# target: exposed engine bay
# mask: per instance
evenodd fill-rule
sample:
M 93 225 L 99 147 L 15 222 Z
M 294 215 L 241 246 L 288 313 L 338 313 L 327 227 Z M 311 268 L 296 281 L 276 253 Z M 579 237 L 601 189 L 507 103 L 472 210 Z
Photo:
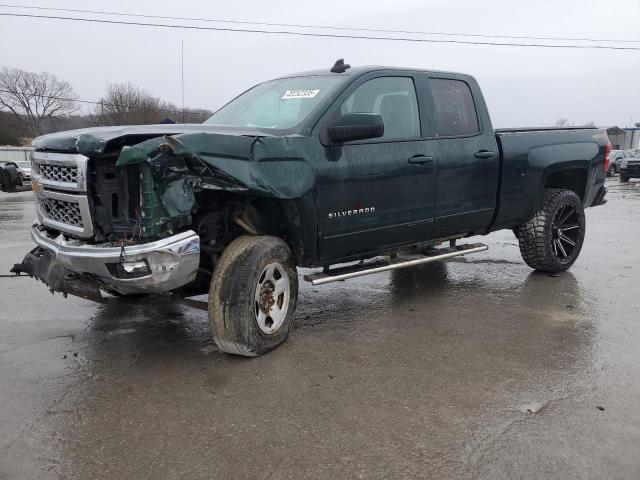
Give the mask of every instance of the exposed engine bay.
M 158 137 L 132 147 L 125 147 L 117 157 L 89 160 L 89 190 L 95 213 L 95 241 L 149 241 L 169 235 L 193 223 L 193 216 L 204 208 L 209 212 L 220 192 L 246 191 L 247 189 L 223 172 L 214 170 L 194 155 L 186 153 L 181 143 L 171 137 Z M 211 214 L 203 221 L 208 225 L 202 228 L 217 237 L 224 234 L 223 225 L 213 230 Z M 214 223 L 221 223 L 225 212 L 216 212 L 218 218 Z M 217 192 L 218 195 L 207 195 L 207 192 Z

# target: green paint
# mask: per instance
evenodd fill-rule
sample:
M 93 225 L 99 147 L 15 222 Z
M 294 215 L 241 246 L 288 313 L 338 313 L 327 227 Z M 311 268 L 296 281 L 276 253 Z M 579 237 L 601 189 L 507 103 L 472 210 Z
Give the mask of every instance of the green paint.
M 161 236 L 165 233 L 170 230 L 167 224 L 167 219 L 163 211 L 160 200 L 155 190 L 155 186 L 151 171 L 151 166 L 144 164 L 139 167 L 140 173 L 141 204 L 141 208 L 143 219 L 143 236 L 147 238 L 155 238 Z

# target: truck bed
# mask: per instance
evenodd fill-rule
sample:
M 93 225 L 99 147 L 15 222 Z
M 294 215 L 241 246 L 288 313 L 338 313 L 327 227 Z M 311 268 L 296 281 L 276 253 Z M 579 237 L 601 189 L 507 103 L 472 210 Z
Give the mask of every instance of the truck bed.
M 500 153 L 501 174 L 497 200 L 497 208 L 492 229 L 508 228 L 516 224 L 524 218 L 529 218 L 535 212 L 547 179 L 554 174 L 554 170 L 565 170 L 562 174 L 558 173 L 558 184 L 566 185 L 568 181 L 573 183 L 586 208 L 592 205 L 604 183 L 603 165 L 608 138 L 605 131 L 594 127 L 544 127 L 542 128 L 518 128 L 496 129 L 495 134 Z M 596 170 L 600 171 L 598 175 L 593 175 Z

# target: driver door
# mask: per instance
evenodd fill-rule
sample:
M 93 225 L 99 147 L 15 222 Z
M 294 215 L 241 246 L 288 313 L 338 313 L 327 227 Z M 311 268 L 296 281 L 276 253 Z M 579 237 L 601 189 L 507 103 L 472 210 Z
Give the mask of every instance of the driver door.
M 383 137 L 325 146 L 323 163 L 318 174 L 319 247 L 321 260 L 337 260 L 383 250 L 388 247 L 414 243 L 429 239 L 434 219 L 434 192 L 436 153 L 435 140 L 426 137 L 414 78 L 411 74 L 401 75 L 394 71 L 394 75 L 371 75 L 360 80 L 338 99 L 335 112 L 329 117 L 334 120 L 345 113 L 376 113 L 382 116 L 385 128 Z

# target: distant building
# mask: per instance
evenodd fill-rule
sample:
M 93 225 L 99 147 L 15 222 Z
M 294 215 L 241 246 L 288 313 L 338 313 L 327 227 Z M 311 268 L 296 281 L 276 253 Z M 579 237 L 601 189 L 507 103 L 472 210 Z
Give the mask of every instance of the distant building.
M 607 129 L 607 133 L 613 149 L 615 150 L 638 149 L 640 148 L 640 123 L 636 123 L 634 127 L 620 128 L 616 126 Z
M 4 146 L 0 146 L 0 164 L 4 164 L 6 162 L 17 162 L 26 161 L 31 162 L 30 153 L 33 149 L 30 147 Z
M 627 132 L 626 139 L 623 149 L 636 149 L 640 148 L 640 123 L 636 123 L 634 127 L 623 129 Z

